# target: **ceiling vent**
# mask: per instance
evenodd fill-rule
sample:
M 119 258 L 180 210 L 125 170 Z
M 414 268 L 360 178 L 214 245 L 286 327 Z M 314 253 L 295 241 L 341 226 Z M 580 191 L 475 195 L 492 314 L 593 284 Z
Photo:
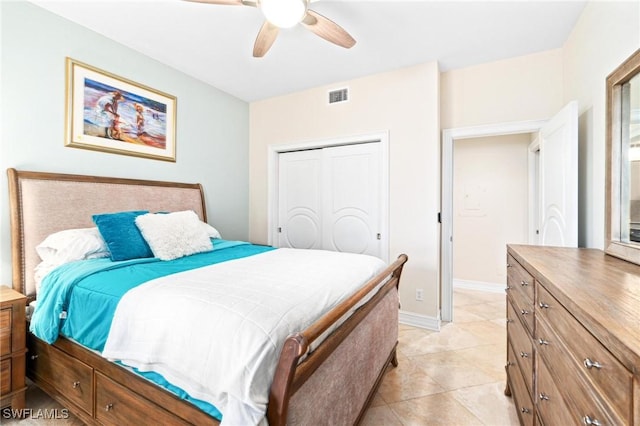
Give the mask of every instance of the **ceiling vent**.
M 344 102 L 348 101 L 348 88 L 341 88 L 343 89 L 338 89 L 329 91 L 329 96 L 328 100 L 329 104 L 332 104 Z

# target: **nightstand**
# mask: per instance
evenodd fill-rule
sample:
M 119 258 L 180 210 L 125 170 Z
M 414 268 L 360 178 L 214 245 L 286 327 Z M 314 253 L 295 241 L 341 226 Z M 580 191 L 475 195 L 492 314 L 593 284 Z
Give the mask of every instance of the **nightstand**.
M 25 381 L 26 333 L 26 322 L 25 317 L 26 297 L 8 287 L 0 286 L 0 373 L 1 377 L 0 384 L 0 407 L 10 406 L 15 410 L 21 410 L 25 408 L 25 392 L 26 388 Z

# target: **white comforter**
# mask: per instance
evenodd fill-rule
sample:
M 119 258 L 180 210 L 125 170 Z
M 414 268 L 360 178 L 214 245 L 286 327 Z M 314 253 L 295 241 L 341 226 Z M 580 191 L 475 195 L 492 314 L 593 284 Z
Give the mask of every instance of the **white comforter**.
M 369 256 L 324 251 L 287 249 L 283 248 L 153 280 L 128 292 L 119 303 L 103 353 L 105 357 L 145 371 L 156 371 L 194 397 L 214 404 L 223 414 L 222 424 L 242 426 L 264 424 L 269 390 L 283 342 L 289 334 L 304 329 L 341 301 L 349 297 L 365 282 L 381 271 L 386 265 L 379 259 Z

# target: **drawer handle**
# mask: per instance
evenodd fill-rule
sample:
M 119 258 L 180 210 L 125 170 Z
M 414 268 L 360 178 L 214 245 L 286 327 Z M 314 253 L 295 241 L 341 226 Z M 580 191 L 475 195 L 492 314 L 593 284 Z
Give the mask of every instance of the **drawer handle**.
M 75 389 L 79 387 L 80 386 L 80 382 L 78 381 L 74 381 L 73 384 L 73 388 Z
M 111 403 L 107 404 L 105 407 L 105 411 L 107 411 L 107 412 L 113 409 L 113 404 Z
M 529 311 L 522 309 L 521 312 L 522 315 L 526 315 L 529 314 Z
M 523 407 L 519 410 L 523 413 L 530 413 L 530 410 L 527 408 L 525 407 Z
M 583 363 L 586 368 L 589 369 L 593 368 L 600 369 L 602 368 L 602 366 L 599 362 L 590 360 L 589 358 L 586 358 Z
M 509 263 L 507 263 L 506 267 L 508 268 L 512 268 L 514 266 Z
M 30 359 L 33 360 L 35 360 L 40 356 L 36 354 L 35 355 L 31 355 Z
M 520 356 L 523 358 L 528 358 L 529 356 L 529 354 L 525 352 L 520 352 Z
M 529 283 L 523 280 L 521 282 L 521 286 L 528 286 L 529 284 Z
M 548 309 L 549 307 L 549 305 L 548 304 L 543 302 L 539 302 L 539 307 L 543 309 Z
M 515 362 L 508 361 L 505 366 L 505 368 L 511 367 L 511 366 L 515 365 Z
M 539 344 L 542 345 L 549 345 L 549 342 L 541 338 L 538 341 Z
M 589 416 L 587 415 L 583 417 L 583 424 L 586 425 L 601 426 L 602 424 L 601 422 L 596 419 L 593 419 Z
M 508 285 L 505 289 L 505 291 L 508 291 L 512 289 L 513 287 Z
M 549 396 L 543 393 L 540 393 L 539 395 L 539 399 L 542 401 L 547 400 L 547 401 L 549 400 Z

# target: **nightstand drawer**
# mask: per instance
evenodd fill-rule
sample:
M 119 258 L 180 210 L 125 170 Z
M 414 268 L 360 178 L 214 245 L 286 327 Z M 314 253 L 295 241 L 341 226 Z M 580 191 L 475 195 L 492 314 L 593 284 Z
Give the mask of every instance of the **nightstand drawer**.
M 534 405 L 531 399 L 530 390 L 525 383 L 517 361 L 518 356 L 509 343 L 507 346 L 508 351 L 507 356 L 507 372 L 509 385 L 522 425 L 527 426 L 532 426 L 534 423 Z M 527 374 L 531 375 L 532 371 L 530 371 Z
M 64 352 L 30 335 L 30 349 L 28 370 L 35 376 L 49 383 L 64 397 L 91 415 L 93 411 L 92 403 L 93 399 L 93 368 L 69 356 Z
M 11 353 L 11 323 L 12 309 L 2 309 L 0 312 L 0 357 Z
M 11 390 L 11 359 L 7 359 L 0 362 L 0 394 L 4 395 L 9 393 Z
M 532 382 L 533 376 L 533 359 L 534 357 L 531 338 L 522 324 L 519 319 L 520 315 L 517 313 L 515 308 L 508 297 L 507 301 L 507 325 L 509 341 L 514 351 L 515 356 L 523 374 L 528 391 L 532 393 L 533 386 Z

